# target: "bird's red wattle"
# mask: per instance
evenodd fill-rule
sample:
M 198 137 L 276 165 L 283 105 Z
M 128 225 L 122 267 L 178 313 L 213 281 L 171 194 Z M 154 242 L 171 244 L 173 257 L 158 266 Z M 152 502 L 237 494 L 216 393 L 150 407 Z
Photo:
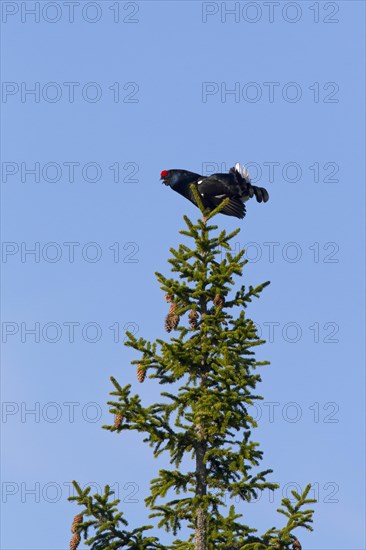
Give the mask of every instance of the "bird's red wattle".
M 163 178 L 168 174 L 168 171 L 167 170 L 163 170 L 160 175 L 162 179 Z

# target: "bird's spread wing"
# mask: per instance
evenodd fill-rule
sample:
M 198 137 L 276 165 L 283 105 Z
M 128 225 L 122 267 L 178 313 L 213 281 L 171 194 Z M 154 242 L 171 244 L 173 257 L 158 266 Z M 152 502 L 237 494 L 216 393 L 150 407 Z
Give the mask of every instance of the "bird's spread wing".
M 226 214 L 227 215 L 236 217 L 241 219 L 245 217 L 246 211 L 244 203 L 239 199 L 237 198 L 232 198 L 229 202 L 221 211 L 222 214 Z M 219 204 L 224 199 L 219 199 L 221 200 L 217 203 Z
M 223 174 L 215 174 L 204 179 L 198 181 L 198 190 L 205 200 L 203 201 L 209 203 L 214 208 L 220 204 L 226 198 L 230 198 L 229 202 L 221 211 L 222 214 L 236 217 L 240 219 L 244 217 L 246 212 L 245 207 L 240 197 L 241 190 L 240 187 L 231 174 Z
M 214 174 L 208 177 L 207 177 L 198 183 L 198 189 L 200 193 L 206 196 L 220 196 L 224 195 L 228 197 L 235 197 L 240 196 L 240 188 L 235 182 L 230 174 Z

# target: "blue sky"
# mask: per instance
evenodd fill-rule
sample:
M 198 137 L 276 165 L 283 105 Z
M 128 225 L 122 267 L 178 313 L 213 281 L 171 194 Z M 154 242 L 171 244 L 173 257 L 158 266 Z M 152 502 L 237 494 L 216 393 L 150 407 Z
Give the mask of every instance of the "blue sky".
M 297 533 L 305 550 L 364 550 L 364 507 L 364 231 L 364 2 L 87 2 L 70 5 L 63 2 L 2 2 L 2 254 L 2 401 L 2 547 L 6 550 L 62 550 L 68 547 L 71 521 L 78 508 L 67 502 L 72 478 L 97 489 L 107 483 L 114 485 L 131 528 L 148 522 L 144 503 L 150 480 L 167 459 L 155 460 L 138 434 L 110 434 L 99 427 L 111 421 L 107 405 L 111 374 L 123 385 L 130 382 L 146 404 L 159 400 L 159 386 L 150 380 L 139 386 L 130 362 L 136 355 L 122 345 L 126 327 L 149 339 L 164 337 L 163 323 L 167 307 L 153 273 L 157 270 L 167 274 L 169 247 L 179 244 L 183 213 L 197 220 L 198 209 L 159 183 L 160 170 L 175 167 L 204 173 L 229 169 L 237 160 L 248 165 L 254 178 L 269 190 L 270 200 L 265 206 L 250 201 L 244 221 L 218 216 L 220 228 L 242 227 L 234 246 L 247 248 L 248 260 L 242 280 L 248 285 L 270 280 L 271 284 L 249 310 L 267 342 L 257 354 L 272 362 L 263 372 L 259 426 L 255 436 L 265 451 L 263 465 L 274 469 L 272 480 L 282 484 L 274 499 L 265 493 L 259 502 L 237 506 L 247 522 L 263 531 L 282 520 L 275 511 L 283 494 L 312 482 L 317 499 L 314 534 Z

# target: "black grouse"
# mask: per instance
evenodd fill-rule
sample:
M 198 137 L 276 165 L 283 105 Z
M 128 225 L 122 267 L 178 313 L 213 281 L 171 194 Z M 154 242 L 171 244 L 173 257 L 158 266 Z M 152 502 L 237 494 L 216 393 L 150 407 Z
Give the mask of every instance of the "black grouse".
M 226 173 L 217 173 L 206 177 L 196 173 L 184 170 L 177 169 L 163 170 L 160 174 L 164 184 L 169 186 L 175 191 L 181 194 L 197 206 L 194 196 L 190 188 L 191 184 L 195 184 L 197 189 L 201 196 L 202 202 L 205 207 L 211 211 L 227 198 L 231 200 L 221 211 L 222 214 L 239 218 L 244 218 L 246 211 L 244 203 L 255 195 L 257 202 L 267 202 L 269 198 L 267 190 L 263 188 L 252 185 L 248 170 L 238 163 Z

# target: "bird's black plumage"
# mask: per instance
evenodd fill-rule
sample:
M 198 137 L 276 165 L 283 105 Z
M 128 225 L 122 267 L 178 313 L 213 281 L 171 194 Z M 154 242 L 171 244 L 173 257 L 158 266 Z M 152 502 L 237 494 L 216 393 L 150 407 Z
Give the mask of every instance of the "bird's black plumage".
M 164 183 L 196 205 L 195 199 L 190 187 L 194 183 L 200 195 L 204 206 L 211 211 L 227 198 L 231 200 L 221 211 L 221 213 L 239 218 L 244 218 L 246 211 L 244 203 L 255 195 L 257 202 L 267 202 L 269 198 L 267 190 L 263 188 L 252 185 L 248 171 L 238 163 L 226 173 L 218 173 L 206 177 L 196 173 L 184 170 L 177 169 L 165 170 L 161 171 L 161 178 Z

